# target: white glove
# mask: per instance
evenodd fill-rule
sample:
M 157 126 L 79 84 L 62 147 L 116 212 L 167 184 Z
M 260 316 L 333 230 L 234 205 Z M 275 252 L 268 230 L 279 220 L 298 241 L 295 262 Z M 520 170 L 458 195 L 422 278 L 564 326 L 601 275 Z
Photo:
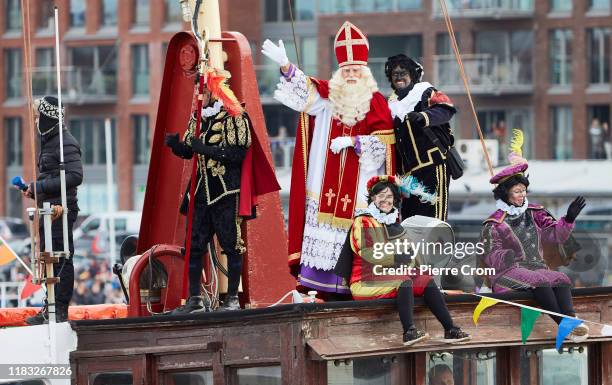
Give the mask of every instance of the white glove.
M 289 64 L 289 62 L 284 45 L 282 40 L 278 40 L 278 46 L 276 45 L 267 38 L 263 43 L 261 52 L 266 56 L 278 64 L 282 67 Z
M 342 136 L 340 137 L 334 138 L 331 142 L 330 147 L 330 151 L 331 149 L 332 153 L 337 154 L 342 150 L 345 148 L 353 146 L 352 137 Z

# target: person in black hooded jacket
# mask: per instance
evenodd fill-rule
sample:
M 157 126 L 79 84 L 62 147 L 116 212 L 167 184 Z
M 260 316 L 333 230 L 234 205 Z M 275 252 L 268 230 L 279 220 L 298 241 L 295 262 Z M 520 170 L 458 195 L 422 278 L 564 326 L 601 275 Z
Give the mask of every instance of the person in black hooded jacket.
M 40 137 L 40 151 L 38 157 L 38 176 L 36 182 L 30 183 L 27 190 L 23 192 L 24 196 L 34 199 L 34 191 L 36 186 L 37 207 L 42 208 L 43 202 L 48 202 L 52 205 L 61 205 L 59 120 L 60 116 L 57 98 L 50 96 L 46 96 L 38 101 L 37 112 L 38 112 L 37 127 Z M 68 233 L 70 258 L 60 258 L 60 262 L 54 265 L 54 276 L 59 277 L 60 281 L 55 287 L 57 322 L 68 321 L 68 307 L 73 294 L 74 276 L 74 269 L 72 259 L 74 253 L 73 238 L 73 226 L 79 211 L 77 196 L 77 189 L 83 179 L 83 169 L 81 159 L 81 150 L 78 142 L 63 125 L 63 139 L 64 163 L 66 178 L 66 193 L 68 213 Z M 59 218 L 52 223 L 52 247 L 54 251 L 62 251 L 64 247 L 63 242 L 63 231 L 62 220 Z M 46 305 L 39 313 L 25 320 L 28 324 L 33 325 L 46 323 L 48 318 Z M 43 221 L 41 217 L 39 224 L 40 249 L 44 251 L 45 245 Z M 62 119 L 64 114 L 62 109 Z

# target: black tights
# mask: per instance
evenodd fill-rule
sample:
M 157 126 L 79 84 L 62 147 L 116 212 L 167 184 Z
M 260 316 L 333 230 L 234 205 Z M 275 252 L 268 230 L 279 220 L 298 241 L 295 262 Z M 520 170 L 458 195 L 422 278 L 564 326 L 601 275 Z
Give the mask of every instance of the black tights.
M 434 315 L 446 330 L 450 329 L 454 326 L 443 296 L 433 279 L 431 279 L 424 291 L 424 300 Z M 405 333 L 413 324 L 413 318 L 414 298 L 411 280 L 406 280 L 399 287 L 396 301 L 400 319 Z
M 574 317 L 575 313 L 573 306 L 571 292 L 571 288 L 567 286 L 553 287 L 545 286 L 547 287 L 537 287 L 532 290 L 536 301 L 544 310 L 546 310 Z M 551 317 L 558 325 L 561 321 L 561 317 L 551 315 Z

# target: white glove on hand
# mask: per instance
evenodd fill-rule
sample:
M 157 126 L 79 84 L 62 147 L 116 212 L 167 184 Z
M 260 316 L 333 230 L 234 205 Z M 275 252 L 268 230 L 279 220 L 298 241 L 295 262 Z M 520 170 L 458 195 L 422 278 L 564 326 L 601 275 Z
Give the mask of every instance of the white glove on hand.
M 289 62 L 284 45 L 282 40 L 278 40 L 278 46 L 276 45 L 267 38 L 263 43 L 261 52 L 266 56 L 278 64 L 282 67 L 289 64 Z
M 343 136 L 341 137 L 337 137 L 332 140 L 330 145 L 330 149 L 332 153 L 337 154 L 342 150 L 345 148 L 353 146 L 352 137 Z

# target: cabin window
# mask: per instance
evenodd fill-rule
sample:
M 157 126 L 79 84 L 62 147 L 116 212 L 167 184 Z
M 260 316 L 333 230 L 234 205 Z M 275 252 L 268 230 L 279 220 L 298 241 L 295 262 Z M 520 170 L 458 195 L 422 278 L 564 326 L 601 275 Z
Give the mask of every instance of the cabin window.
M 328 385 L 342 385 L 346 384 L 359 385 L 391 385 L 391 358 L 387 357 L 373 357 L 371 358 L 360 358 L 345 360 L 340 360 L 328 361 Z
M 435 385 L 451 383 L 469 385 L 492 385 L 496 384 L 496 352 L 493 350 L 471 350 L 469 351 L 443 352 L 434 352 L 428 353 L 426 380 L 426 385 Z
M 170 373 L 166 374 L 163 383 L 167 385 L 213 385 L 213 374 L 211 370 L 206 371 L 179 372 Z
M 133 385 L 133 377 L 131 371 L 122 371 L 120 372 L 91 373 L 89 375 L 89 385 Z
M 588 348 L 581 346 L 567 346 L 563 345 L 563 351 L 560 355 L 555 348 L 544 349 L 536 348 L 523 348 L 521 351 L 521 385 L 564 385 L 568 384 L 577 385 L 585 385 L 589 384 L 588 361 Z
M 237 385 L 281 385 L 281 366 L 267 366 L 265 367 L 240 368 L 236 370 L 237 381 L 236 380 Z

